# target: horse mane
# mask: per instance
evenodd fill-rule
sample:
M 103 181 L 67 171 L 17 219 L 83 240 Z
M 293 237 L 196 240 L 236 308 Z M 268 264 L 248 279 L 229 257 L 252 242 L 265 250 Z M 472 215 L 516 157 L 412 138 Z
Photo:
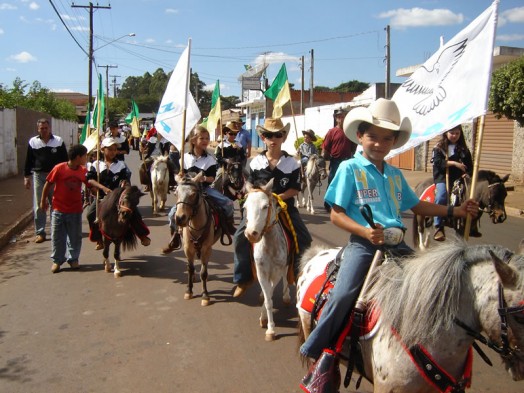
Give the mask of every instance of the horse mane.
M 468 301 L 474 302 L 474 292 L 469 278 L 471 266 L 478 263 L 487 262 L 491 263 L 491 257 L 487 251 L 491 250 L 503 260 L 507 260 L 509 255 L 513 255 L 510 251 L 500 246 L 486 245 L 468 246 L 463 240 L 455 239 L 416 255 L 396 262 L 390 262 L 381 266 L 374 277 L 373 286 L 367 294 L 368 299 L 373 299 L 374 304 L 380 311 L 383 323 L 396 329 L 405 345 L 409 346 L 419 343 L 424 345 L 437 341 L 442 330 L 450 330 L 461 305 Z

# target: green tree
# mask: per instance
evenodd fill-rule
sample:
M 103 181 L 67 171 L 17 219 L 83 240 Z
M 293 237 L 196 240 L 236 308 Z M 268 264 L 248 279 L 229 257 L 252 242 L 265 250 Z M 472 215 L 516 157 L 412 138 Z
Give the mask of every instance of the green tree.
M 363 82 L 361 82 L 356 80 L 352 80 L 352 81 L 345 82 L 334 88 L 333 87 L 333 91 L 338 92 L 346 93 L 349 92 L 362 92 L 368 88 L 370 84 Z
M 509 119 L 517 121 L 522 127 L 524 124 L 524 56 L 521 56 L 520 58 L 503 66 L 494 72 L 493 72 L 490 92 L 489 109 L 495 114 L 498 119 L 504 116 Z

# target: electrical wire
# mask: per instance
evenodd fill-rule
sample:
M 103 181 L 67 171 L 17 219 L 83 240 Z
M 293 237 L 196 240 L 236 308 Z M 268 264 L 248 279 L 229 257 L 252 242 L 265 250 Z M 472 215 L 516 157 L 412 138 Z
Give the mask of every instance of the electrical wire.
M 49 0 L 49 1 L 55 12 L 64 26 L 75 42 L 86 55 L 86 56 L 90 56 L 80 44 L 72 33 L 67 25 L 59 13 L 52 0 Z

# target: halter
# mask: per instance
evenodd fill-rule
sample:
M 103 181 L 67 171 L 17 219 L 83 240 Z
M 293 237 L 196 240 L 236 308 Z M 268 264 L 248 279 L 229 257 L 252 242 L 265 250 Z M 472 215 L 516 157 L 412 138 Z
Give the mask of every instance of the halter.
M 182 184 L 180 185 L 190 186 L 194 188 L 197 192 L 197 200 L 192 203 L 187 202 L 183 201 L 178 201 L 176 204 L 177 207 L 181 204 L 190 206 L 192 212 L 189 218 L 189 222 L 198 212 L 198 208 L 199 210 L 200 206 L 204 199 L 201 197 L 201 193 L 199 188 L 196 184 L 188 182 Z M 192 227 L 188 224 L 189 228 L 197 230 L 194 228 L 190 228 Z
M 491 193 L 489 193 L 489 197 L 488 202 L 487 209 L 478 209 L 480 210 L 488 214 L 489 214 L 490 217 L 494 215 L 495 213 L 493 209 L 493 207 L 495 203 L 493 199 L 492 198 Z M 503 187 L 503 182 L 499 181 L 488 185 L 488 189 L 495 188 L 493 187 L 498 186 L 502 185 Z
M 276 224 L 278 223 L 279 219 L 278 220 L 278 215 L 275 214 L 275 219 L 272 223 L 271 220 L 271 216 L 273 205 L 271 199 L 273 195 L 268 193 L 263 190 L 259 189 L 253 189 L 247 194 L 255 192 L 262 192 L 268 196 L 269 203 L 268 210 L 264 227 L 261 232 L 261 238 L 268 231 Z
M 129 190 L 125 189 L 124 190 L 121 194 L 119 199 L 118 208 L 117 210 L 119 214 L 123 212 L 131 212 L 134 210 L 124 205 L 123 206 L 123 201 L 124 201 L 127 195 L 128 191 Z

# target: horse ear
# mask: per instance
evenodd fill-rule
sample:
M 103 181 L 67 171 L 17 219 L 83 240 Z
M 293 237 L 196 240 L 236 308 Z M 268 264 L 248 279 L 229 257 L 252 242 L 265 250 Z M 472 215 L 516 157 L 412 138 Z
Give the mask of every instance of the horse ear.
M 488 250 L 491 257 L 496 271 L 503 287 L 510 287 L 508 288 L 514 287 L 517 285 L 519 278 L 519 273 L 514 269 L 494 254 L 492 250 Z
M 503 183 L 507 182 L 510 176 L 510 174 L 508 174 L 501 179 L 502 183 Z
M 252 191 L 254 187 L 252 183 L 248 182 L 247 181 L 245 185 L 246 189 L 246 190 L 248 193 Z
M 175 176 L 175 180 L 177 184 L 181 184 L 183 182 L 184 178 L 178 174 L 176 175 Z
M 265 192 L 272 192 L 274 180 L 274 178 L 272 178 L 263 188 Z

